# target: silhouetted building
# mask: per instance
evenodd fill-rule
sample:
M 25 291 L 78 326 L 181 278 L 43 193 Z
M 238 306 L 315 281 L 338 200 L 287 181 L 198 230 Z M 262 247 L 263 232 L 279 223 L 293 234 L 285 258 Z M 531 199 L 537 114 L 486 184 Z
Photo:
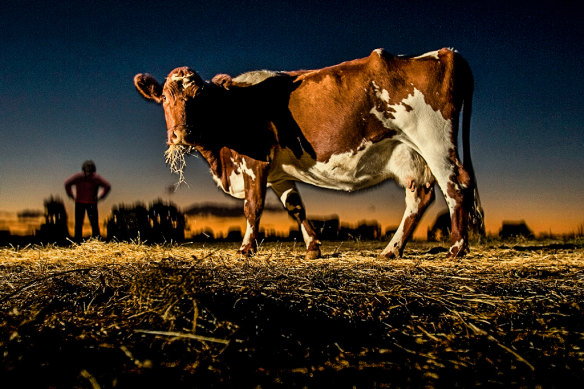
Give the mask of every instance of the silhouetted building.
M 436 219 L 432 227 L 428 227 L 427 238 L 428 241 L 444 241 L 449 239 L 451 227 L 451 219 L 449 211 L 443 211 L 437 215 Z
M 520 237 L 528 238 L 529 239 L 534 238 L 534 234 L 528 227 L 525 222 L 526 221 L 520 220 L 522 221 L 503 221 L 502 227 L 499 233 L 500 238 L 505 239 L 515 238 Z
M 185 219 L 183 214 L 178 211 L 177 207 L 172 204 L 164 204 L 161 199 L 150 206 L 149 212 L 150 226 L 150 233 L 149 240 L 159 242 L 182 241 L 184 240 Z
M 397 227 L 393 226 L 389 227 L 387 227 L 384 234 L 381 239 L 382 240 L 390 240 L 397 231 Z
M 364 241 L 369 240 L 378 240 L 382 238 L 382 232 L 381 226 L 378 222 L 374 221 L 370 222 L 366 221 L 362 221 L 358 223 L 357 227 L 354 228 L 347 225 L 342 225 L 339 232 L 339 240 L 360 240 Z
M 230 227 L 228 231 L 227 235 L 224 240 L 229 241 L 241 241 L 243 237 L 242 232 L 240 227 Z
M 4 245 L 10 243 L 10 241 L 11 235 L 9 230 L 0 230 L 0 245 Z
M 318 235 L 320 239 L 325 240 L 339 240 L 340 222 L 339 217 L 335 215 L 335 216 L 325 219 L 310 219 L 309 221 Z

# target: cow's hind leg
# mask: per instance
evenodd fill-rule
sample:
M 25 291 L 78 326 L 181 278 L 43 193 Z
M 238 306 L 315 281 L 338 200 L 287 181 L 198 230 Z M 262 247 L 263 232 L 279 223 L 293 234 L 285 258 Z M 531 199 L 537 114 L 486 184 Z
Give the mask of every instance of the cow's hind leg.
M 271 187 L 279 198 L 291 217 L 297 222 L 301 231 L 307 248 L 306 259 L 312 259 L 319 258 L 321 255 L 320 247 L 321 243 L 309 220 L 306 217 L 306 212 L 300 196 L 293 181 L 281 181 L 276 183 L 271 183 Z
M 454 173 L 445 178 L 438 179 L 439 184 L 445 196 L 451 217 L 451 234 L 450 236 L 451 246 L 449 250 L 449 256 L 453 258 L 462 256 L 466 254 L 468 250 L 468 225 L 469 211 L 467 201 L 469 195 L 470 179 L 468 174 L 459 162 L 455 164 Z
M 406 209 L 400 224 L 392 239 L 380 255 L 380 257 L 389 258 L 393 258 L 400 257 L 408 240 L 412 235 L 416 227 L 424 212 L 434 199 L 433 183 L 417 184 L 411 179 L 406 188 L 406 194 L 405 198 L 406 204 Z
M 453 258 L 465 255 L 468 250 L 468 222 L 469 210 L 468 204 L 469 196 L 473 195 L 471 181 L 469 174 L 464 168 L 459 160 L 455 151 L 451 151 L 447 156 L 435 154 L 428 152 L 426 157 L 429 165 L 445 197 L 446 202 L 448 206 L 451 218 L 451 232 L 450 236 L 451 246 L 449 250 L 449 256 Z M 453 145 L 452 150 L 456 150 Z
M 405 195 L 406 208 L 401 222 L 396 232 L 387 246 L 380 255 L 381 257 L 392 258 L 398 257 L 402 255 L 405 245 L 413 233 L 426 208 L 430 205 L 434 198 L 434 179 L 428 167 L 423 159 L 415 150 L 404 144 L 400 144 L 395 147 L 388 162 L 388 167 L 396 178 L 398 183 L 405 188 Z

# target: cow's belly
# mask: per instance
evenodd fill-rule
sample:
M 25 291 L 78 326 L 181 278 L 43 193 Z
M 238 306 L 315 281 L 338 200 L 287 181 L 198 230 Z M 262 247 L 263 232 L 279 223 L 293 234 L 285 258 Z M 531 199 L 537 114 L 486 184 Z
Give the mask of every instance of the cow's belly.
M 365 142 L 355 151 L 332 155 L 328 161 L 324 162 L 315 161 L 311 156 L 305 153 L 300 158 L 296 158 L 290 149 L 281 149 L 276 153 L 268 179 L 269 183 L 284 180 L 295 180 L 311 184 L 319 187 L 347 191 L 353 191 L 370 187 L 388 179 L 396 179 L 401 185 L 405 185 L 408 179 L 424 180 L 425 162 L 409 147 L 393 139 L 386 139 L 377 143 Z

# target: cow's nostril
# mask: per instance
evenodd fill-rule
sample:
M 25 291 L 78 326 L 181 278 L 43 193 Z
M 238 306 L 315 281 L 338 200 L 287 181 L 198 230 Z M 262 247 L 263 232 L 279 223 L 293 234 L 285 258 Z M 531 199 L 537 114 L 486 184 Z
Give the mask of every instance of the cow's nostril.
M 180 144 L 183 142 L 184 138 L 184 134 L 183 134 L 179 131 L 171 131 L 169 134 L 168 143 L 171 144 Z

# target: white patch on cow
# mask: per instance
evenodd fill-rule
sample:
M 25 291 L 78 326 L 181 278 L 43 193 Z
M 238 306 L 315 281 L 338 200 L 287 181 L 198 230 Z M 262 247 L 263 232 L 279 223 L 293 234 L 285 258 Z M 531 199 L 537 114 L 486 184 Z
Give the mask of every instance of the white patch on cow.
M 414 59 L 418 59 L 432 57 L 436 59 L 439 59 L 439 51 L 437 50 L 435 51 L 431 51 L 415 57 L 412 58 Z
M 309 235 L 304 225 L 302 223 L 301 225 L 301 230 L 307 249 L 314 240 L 312 236 Z
M 190 73 L 184 76 L 172 75 L 170 78 L 170 80 L 181 83 L 183 89 L 186 89 L 191 86 L 195 82 L 193 78 L 191 77 L 195 74 L 194 73 Z
M 238 170 L 241 172 L 246 174 L 250 177 L 252 181 L 255 181 L 256 177 L 254 171 L 251 169 L 247 167 L 246 161 L 244 158 L 240 164 L 239 163 Z M 232 162 L 234 162 L 235 164 L 235 162 L 232 158 Z
M 244 237 L 243 236 L 242 248 L 247 245 L 251 243 L 251 236 L 253 232 L 253 226 L 248 222 L 250 221 L 246 221 L 246 229 Z
M 250 177 L 253 182 L 256 178 L 255 174 L 253 170 L 247 167 L 245 158 L 242 162 L 238 163 L 232 158 L 231 159 L 234 169 L 228 177 L 228 188 L 224 188 L 221 178 L 214 175 L 211 169 L 211 172 L 213 179 L 220 188 L 226 193 L 236 198 L 242 199 L 245 198 L 245 183 L 244 174 Z
M 375 49 L 374 52 L 380 57 L 382 57 L 383 49 L 379 48 L 377 49 Z
M 286 207 L 286 204 L 288 196 L 288 195 L 295 189 L 291 188 L 287 190 L 280 196 L 280 200 L 285 207 Z
M 253 85 L 258 84 L 264 81 L 269 78 L 277 76 L 279 73 L 274 71 L 264 70 L 260 70 L 256 71 L 253 71 L 242 74 L 232 79 L 236 83 L 248 84 Z
M 376 92 L 376 97 L 388 104 L 390 99 L 389 92 L 386 90 L 385 89 L 381 90 L 374 80 L 371 82 L 374 88 L 375 94 Z
M 453 254 L 454 252 L 455 249 L 457 253 L 463 248 L 464 244 L 464 240 L 462 239 L 460 239 L 450 247 L 449 252 Z
M 389 105 L 391 115 L 387 118 L 383 112 L 374 107 L 369 111 L 387 128 L 398 132 L 395 138 L 409 146 L 421 155 L 430 168 L 445 195 L 449 209 L 453 210 L 456 202 L 448 193 L 448 183 L 453 173 L 453 166 L 448 159 L 449 154 L 453 146 L 451 143 L 452 123 L 444 118 L 440 111 L 435 110 L 425 102 L 424 94 L 414 87 L 414 92 L 398 104 Z M 375 92 L 379 96 L 385 96 L 385 90 Z M 384 98 L 378 97 L 384 102 Z
M 364 141 L 357 151 L 351 151 L 332 155 L 328 161 L 324 162 L 315 161 L 309 154 L 304 153 L 300 158 L 296 158 L 291 150 L 283 149 L 276 152 L 268 178 L 269 183 L 287 180 L 297 180 L 317 186 L 332 189 L 348 191 L 354 191 L 372 186 L 390 178 L 396 178 L 401 185 L 406 185 L 409 176 L 417 182 L 423 183 L 431 182 L 432 178 L 424 162 L 415 151 L 406 145 L 391 139 L 386 139 L 376 143 Z

